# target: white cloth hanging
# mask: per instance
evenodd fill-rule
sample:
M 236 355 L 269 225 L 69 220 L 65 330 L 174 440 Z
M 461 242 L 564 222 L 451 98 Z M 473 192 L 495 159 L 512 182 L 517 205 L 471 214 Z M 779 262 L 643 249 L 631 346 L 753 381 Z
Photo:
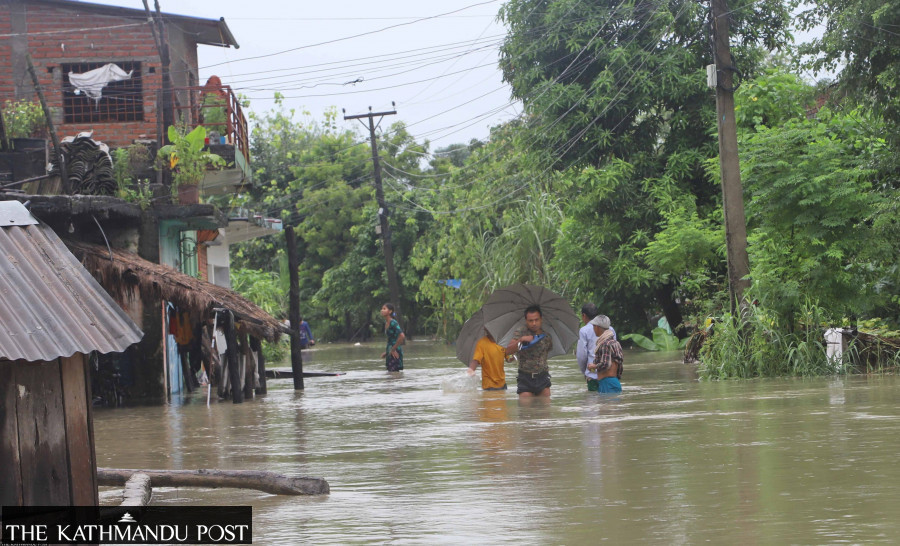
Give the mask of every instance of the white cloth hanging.
M 105 86 L 112 82 L 120 81 L 130 79 L 133 71 L 126 72 L 113 63 L 109 63 L 101 67 L 81 74 L 77 74 L 73 72 L 68 73 L 69 81 L 76 89 L 76 93 L 83 92 L 89 97 L 97 101 L 102 97 L 102 91 Z

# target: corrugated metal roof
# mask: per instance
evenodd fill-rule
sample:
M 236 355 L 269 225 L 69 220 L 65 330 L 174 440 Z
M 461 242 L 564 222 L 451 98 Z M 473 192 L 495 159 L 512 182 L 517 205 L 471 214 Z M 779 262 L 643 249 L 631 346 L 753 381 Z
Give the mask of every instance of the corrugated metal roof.
M 102 353 L 122 351 L 142 338 L 142 332 L 96 281 L 49 227 L 40 223 L 36 225 L 0 227 L 0 357 L 12 360 L 46 361 L 96 350 Z M 21 202 L 0 202 L 0 216 L 12 205 L 22 207 Z

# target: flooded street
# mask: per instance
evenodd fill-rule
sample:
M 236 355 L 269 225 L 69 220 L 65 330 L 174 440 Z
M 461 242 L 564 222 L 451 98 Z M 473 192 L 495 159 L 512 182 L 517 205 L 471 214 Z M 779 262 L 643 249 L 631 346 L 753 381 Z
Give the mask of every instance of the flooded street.
M 450 347 L 430 342 L 412 342 L 406 346 L 406 371 L 392 377 L 384 371 L 381 342 L 362 346 L 326 345 L 304 354 L 306 371 L 347 372 L 345 376 L 307 378 L 305 392 L 293 392 L 291 380 L 269 380 L 269 394 L 238 405 L 214 400 L 208 409 L 204 391 L 164 406 L 94 410 L 94 423 L 99 467 L 185 469 L 209 468 L 263 470 L 328 479 L 332 494 L 321 497 L 289 497 L 235 489 L 154 488 L 153 504 L 253 505 L 254 544 L 443 543 L 513 543 L 587 544 L 601 541 L 691 544 L 702 542 L 756 544 L 784 543 L 889 542 L 900 536 L 900 465 L 896 464 L 900 446 L 900 380 L 890 376 L 699 383 L 692 367 L 681 364 L 678 353 L 626 353 L 621 396 L 588 394 L 572 355 L 550 360 L 554 394 L 549 404 L 520 404 L 515 394 L 515 369 L 507 366 L 508 393 L 443 392 L 441 381 L 464 374 Z M 102 487 L 101 502 L 113 503 L 120 490 Z

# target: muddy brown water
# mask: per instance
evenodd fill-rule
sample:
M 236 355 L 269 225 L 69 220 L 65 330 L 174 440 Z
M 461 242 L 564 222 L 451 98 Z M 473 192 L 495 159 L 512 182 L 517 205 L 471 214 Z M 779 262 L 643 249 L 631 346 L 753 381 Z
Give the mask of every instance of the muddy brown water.
M 406 347 L 406 371 L 392 377 L 378 358 L 383 345 L 325 345 L 304 353 L 307 371 L 346 372 L 342 377 L 307 378 L 305 392 L 294 392 L 291 380 L 269 380 L 269 394 L 238 405 L 214 400 L 207 408 L 205 393 L 180 398 L 165 406 L 94 410 L 98 464 L 105 467 L 183 469 L 259 469 L 328 479 L 332 493 L 322 497 L 289 497 L 237 489 L 155 488 L 153 505 L 252 505 L 254 544 L 451 544 L 514 543 L 589 544 L 599 542 L 678 544 L 868 543 L 900 541 L 900 382 L 895 376 L 698 382 L 694 367 L 680 364 L 677 353 L 627 352 L 621 396 L 587 393 L 572 356 L 551 359 L 552 398 L 548 403 L 520 404 L 513 391 L 505 393 L 445 392 L 441 383 L 464 373 L 449 346 L 415 341 Z M 120 490 L 102 487 L 101 503 L 115 503 Z M 514 369 L 506 369 L 514 384 Z

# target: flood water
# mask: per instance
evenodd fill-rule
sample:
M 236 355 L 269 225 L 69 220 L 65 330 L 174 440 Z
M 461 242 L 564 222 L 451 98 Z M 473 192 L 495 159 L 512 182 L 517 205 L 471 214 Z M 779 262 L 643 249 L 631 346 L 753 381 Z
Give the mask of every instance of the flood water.
M 441 381 L 464 374 L 449 347 L 427 341 L 407 344 L 404 373 L 388 375 L 378 357 L 384 344 L 324 346 L 305 353 L 305 370 L 347 372 L 343 377 L 306 378 L 306 391 L 294 392 L 291 380 L 269 380 L 269 394 L 238 405 L 214 400 L 209 408 L 203 393 L 179 399 L 166 406 L 94 411 L 98 464 L 105 467 L 183 469 L 209 468 L 267 470 L 290 475 L 322 477 L 330 481 L 331 495 L 319 497 L 291 497 L 234 489 L 154 488 L 153 504 L 252 505 L 254 544 L 468 543 L 589 544 L 597 542 L 680 544 L 864 543 L 896 541 L 900 535 L 900 381 L 893 376 L 712 382 L 698 382 L 694 367 L 681 364 L 677 353 L 626 353 L 622 395 L 587 393 L 572 356 L 551 359 L 552 398 L 548 404 L 520 404 L 515 394 L 515 369 L 506 369 L 514 389 L 506 393 L 442 392 Z M 102 487 L 101 503 L 115 503 L 119 490 Z

